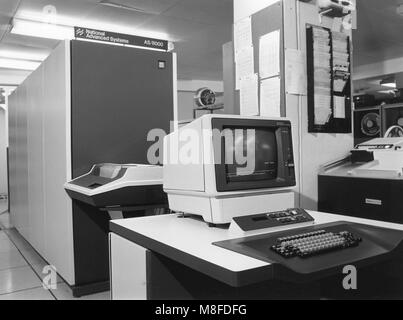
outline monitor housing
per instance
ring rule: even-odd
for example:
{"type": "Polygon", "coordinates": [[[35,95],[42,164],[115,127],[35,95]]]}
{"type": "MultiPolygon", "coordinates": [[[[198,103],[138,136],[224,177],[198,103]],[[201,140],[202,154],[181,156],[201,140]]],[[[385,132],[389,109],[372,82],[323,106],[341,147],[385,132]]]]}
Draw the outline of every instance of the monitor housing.
{"type": "Polygon", "coordinates": [[[164,139],[164,189],[168,196],[170,209],[177,212],[202,216],[205,221],[212,224],[228,224],[235,217],[258,214],[295,207],[293,188],[296,184],[291,122],[284,118],[245,117],[238,116],[217,115],[206,115],[178,129],[164,139]],[[249,159],[244,163],[238,164],[236,154],[244,160],[249,159]],[[247,158],[251,149],[253,158],[247,158]]]}

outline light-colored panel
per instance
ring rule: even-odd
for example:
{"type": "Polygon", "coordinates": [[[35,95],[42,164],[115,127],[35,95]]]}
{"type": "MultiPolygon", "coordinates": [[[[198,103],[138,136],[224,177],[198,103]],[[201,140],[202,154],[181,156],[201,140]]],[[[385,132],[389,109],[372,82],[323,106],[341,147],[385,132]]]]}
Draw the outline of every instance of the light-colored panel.
{"type": "Polygon", "coordinates": [[[8,112],[9,120],[9,193],[10,211],[10,215],[11,223],[15,226],[17,226],[14,211],[15,213],[15,202],[14,197],[16,188],[15,185],[15,144],[16,146],[15,137],[16,108],[18,96],[18,91],[16,90],[10,96],[8,102],[11,107],[8,112]],[[11,198],[11,194],[13,195],[11,198]]]}
{"type": "Polygon", "coordinates": [[[20,227],[19,231],[27,240],[31,240],[28,194],[28,160],[27,137],[27,125],[28,121],[27,116],[27,103],[28,99],[27,94],[27,83],[25,82],[20,88],[20,94],[17,112],[17,127],[16,131],[17,141],[17,153],[16,162],[17,166],[16,170],[17,176],[17,213],[20,227]]]}
{"type": "Polygon", "coordinates": [[[71,202],[64,190],[63,185],[70,177],[70,120],[69,116],[70,108],[70,55],[69,42],[63,42],[36,71],[32,73],[14,93],[10,100],[10,162],[11,210],[13,223],[24,237],[48,262],[56,267],[58,271],[69,284],[74,285],[74,269],[72,219],[71,202]]]}
{"type": "Polygon", "coordinates": [[[69,164],[66,144],[70,129],[67,125],[69,121],[66,117],[71,106],[70,101],[70,49],[69,42],[61,42],[44,64],[44,82],[43,86],[45,90],[43,102],[43,121],[44,125],[43,132],[44,149],[43,154],[43,174],[45,201],[45,230],[46,260],[55,266],[61,275],[70,285],[74,285],[74,271],[72,217],[72,204],[64,189],[63,185],[70,177],[67,171],[69,164]]]}
{"type": "Polygon", "coordinates": [[[147,279],[146,256],[146,249],[140,247],[134,243],[114,234],[110,234],[110,261],[111,283],[111,292],[113,300],[147,300],[147,279]]]}
{"type": "Polygon", "coordinates": [[[41,107],[44,98],[42,85],[43,81],[43,66],[40,66],[31,76],[27,83],[27,96],[28,98],[26,110],[29,118],[28,127],[28,165],[29,177],[28,184],[29,206],[29,212],[31,224],[31,244],[43,255],[45,255],[45,214],[44,205],[43,182],[43,120],[42,122],[43,111],[41,107]]]}

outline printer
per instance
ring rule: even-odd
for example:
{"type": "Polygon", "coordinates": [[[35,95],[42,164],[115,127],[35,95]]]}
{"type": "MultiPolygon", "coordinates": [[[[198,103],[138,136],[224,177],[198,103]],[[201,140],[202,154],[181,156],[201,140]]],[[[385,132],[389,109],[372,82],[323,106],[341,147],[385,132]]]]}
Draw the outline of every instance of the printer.
{"type": "Polygon", "coordinates": [[[403,203],[400,199],[403,192],[403,137],[379,138],[357,145],[348,157],[322,167],[318,179],[319,211],[341,214],[395,223],[403,223],[403,203]]]}
{"type": "Polygon", "coordinates": [[[120,208],[142,206],[159,205],[166,206],[167,202],[167,197],[163,190],[163,170],[161,166],[141,165],[133,164],[129,165],[107,164],[98,164],[93,166],[90,172],[65,184],[66,193],[73,199],[88,204],[97,208],[120,208]]]}
{"type": "Polygon", "coordinates": [[[74,289],[79,291],[81,295],[96,291],[104,291],[110,289],[109,278],[109,225],[112,220],[141,217],[151,215],[165,214],[168,206],[167,197],[163,190],[162,174],[162,167],[157,166],[130,164],[126,165],[114,164],[96,164],[88,173],[69,182],[64,185],[65,190],[72,200],[71,205],[73,209],[73,231],[75,272],[76,282],[86,284],[74,289]]]}

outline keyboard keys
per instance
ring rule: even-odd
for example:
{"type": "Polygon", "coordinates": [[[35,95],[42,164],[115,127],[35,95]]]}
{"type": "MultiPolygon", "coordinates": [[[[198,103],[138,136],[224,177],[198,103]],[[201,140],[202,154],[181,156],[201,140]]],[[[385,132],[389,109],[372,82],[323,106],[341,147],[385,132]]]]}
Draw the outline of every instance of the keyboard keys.
{"type": "Polygon", "coordinates": [[[336,250],[341,250],[358,246],[362,239],[360,238],[355,238],[355,236],[347,231],[338,233],[327,232],[326,230],[319,230],[319,231],[291,236],[278,239],[277,244],[271,247],[271,250],[281,255],[286,258],[298,257],[305,258],[325,253],[336,250]]]}

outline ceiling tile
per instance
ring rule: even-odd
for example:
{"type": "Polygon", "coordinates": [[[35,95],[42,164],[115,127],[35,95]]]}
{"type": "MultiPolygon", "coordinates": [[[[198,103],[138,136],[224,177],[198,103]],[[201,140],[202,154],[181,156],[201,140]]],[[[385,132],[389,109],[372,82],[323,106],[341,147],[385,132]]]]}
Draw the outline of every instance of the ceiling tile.
{"type": "Polygon", "coordinates": [[[357,66],[378,62],[387,59],[391,59],[403,56],[403,38],[400,31],[403,30],[403,18],[396,13],[397,4],[396,0],[358,0],[357,4],[358,22],[358,29],[353,32],[354,54],[354,64],[357,66]]]}
{"type": "Polygon", "coordinates": [[[167,11],[164,15],[186,19],[190,19],[197,22],[206,23],[213,25],[224,24],[232,24],[233,16],[233,1],[231,0],[181,0],[178,4],[167,11]]]}
{"type": "Polygon", "coordinates": [[[140,28],[168,34],[169,34],[173,41],[183,41],[192,39],[193,34],[194,34],[206,27],[206,24],[199,23],[194,21],[180,19],[178,18],[165,16],[161,15],[162,16],[155,16],[140,26],[140,28]]]}
{"type": "Polygon", "coordinates": [[[87,14],[94,9],[95,5],[91,1],[85,0],[23,0],[18,10],[16,17],[24,19],[29,19],[33,20],[46,21],[49,19],[49,13],[44,9],[52,5],[56,10],[56,20],[65,16],[70,16],[76,18],[84,17],[87,14]]]}
{"type": "Polygon", "coordinates": [[[89,25],[88,20],[97,21],[101,24],[114,24],[117,28],[122,27],[127,27],[127,29],[133,28],[145,22],[151,18],[155,15],[142,13],[116,8],[103,6],[95,6],[86,16],[86,22],[83,21],[83,25],[89,25]]]}

